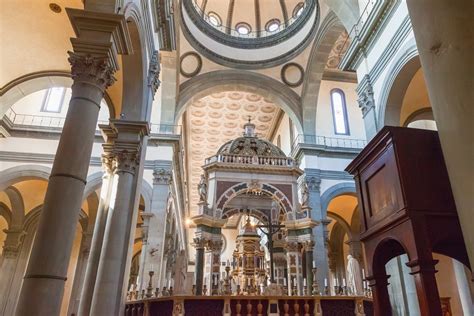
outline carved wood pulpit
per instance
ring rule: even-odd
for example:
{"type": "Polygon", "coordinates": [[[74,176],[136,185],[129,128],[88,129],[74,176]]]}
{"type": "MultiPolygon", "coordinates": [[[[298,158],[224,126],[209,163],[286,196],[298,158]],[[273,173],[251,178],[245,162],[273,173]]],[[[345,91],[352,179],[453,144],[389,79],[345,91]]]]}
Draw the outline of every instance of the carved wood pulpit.
{"type": "Polygon", "coordinates": [[[391,315],[391,309],[387,287],[389,278],[385,270],[385,264],[391,259],[405,253],[409,256],[408,265],[415,280],[421,315],[441,316],[441,305],[435,275],[435,266],[437,261],[433,259],[433,251],[454,258],[470,267],[447,172],[437,132],[417,129],[386,126],[376,135],[346,169],[355,179],[361,213],[361,239],[365,249],[368,272],[367,279],[373,290],[375,315],[391,315]]]}

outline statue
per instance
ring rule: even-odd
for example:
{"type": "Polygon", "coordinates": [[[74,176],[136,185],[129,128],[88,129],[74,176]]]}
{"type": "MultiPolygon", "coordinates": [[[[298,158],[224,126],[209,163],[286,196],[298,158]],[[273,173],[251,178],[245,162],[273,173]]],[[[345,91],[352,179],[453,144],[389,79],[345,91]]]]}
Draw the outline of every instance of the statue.
{"type": "Polygon", "coordinates": [[[178,295],[182,294],[186,294],[185,291],[186,291],[185,286],[185,282],[187,270],[187,261],[186,254],[185,250],[181,250],[175,261],[174,278],[174,293],[178,295]]]}
{"type": "Polygon", "coordinates": [[[358,295],[363,295],[361,271],[359,263],[352,255],[348,255],[347,257],[348,261],[347,268],[347,287],[350,294],[360,296],[358,295]]]}
{"type": "Polygon", "coordinates": [[[200,181],[198,185],[198,191],[200,198],[199,197],[199,202],[202,202],[207,203],[207,183],[206,178],[204,174],[202,174],[201,177],[200,181]]]}
{"type": "Polygon", "coordinates": [[[305,181],[302,190],[302,200],[301,204],[302,208],[308,208],[309,206],[309,190],[308,186],[306,182],[305,181]]]}
{"type": "Polygon", "coordinates": [[[272,296],[280,296],[284,295],[284,290],[282,286],[275,283],[272,283],[266,287],[263,292],[263,295],[272,296]]]}

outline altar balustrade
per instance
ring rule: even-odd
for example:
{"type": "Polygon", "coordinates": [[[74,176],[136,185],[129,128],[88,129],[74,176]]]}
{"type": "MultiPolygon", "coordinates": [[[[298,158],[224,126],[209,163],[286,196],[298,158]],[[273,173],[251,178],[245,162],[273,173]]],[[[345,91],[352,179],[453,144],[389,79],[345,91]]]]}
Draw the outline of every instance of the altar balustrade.
{"type": "Polygon", "coordinates": [[[217,163],[236,164],[249,165],[285,167],[296,167],[295,162],[292,158],[282,157],[277,157],[255,156],[235,155],[223,154],[219,154],[206,159],[205,164],[217,163]]]}
{"type": "Polygon", "coordinates": [[[356,296],[169,296],[167,297],[157,297],[127,302],[125,308],[125,316],[182,316],[187,315],[226,316],[306,316],[339,315],[373,316],[372,300],[366,297],[356,296]]]}

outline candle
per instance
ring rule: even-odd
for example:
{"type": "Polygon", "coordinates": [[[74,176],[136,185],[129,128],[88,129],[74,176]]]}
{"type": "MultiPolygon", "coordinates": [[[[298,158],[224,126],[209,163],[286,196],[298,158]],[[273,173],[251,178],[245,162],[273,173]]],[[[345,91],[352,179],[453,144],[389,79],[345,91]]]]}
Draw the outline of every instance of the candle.
{"type": "Polygon", "coordinates": [[[285,287],[286,285],[287,287],[287,279],[285,278],[283,279],[284,283],[283,281],[285,287]]]}
{"type": "Polygon", "coordinates": [[[334,286],[338,286],[338,283],[336,278],[334,278],[334,286]]]}
{"type": "Polygon", "coordinates": [[[303,280],[303,286],[307,286],[307,281],[305,277],[303,280]]]}
{"type": "Polygon", "coordinates": [[[328,282],[327,278],[324,278],[324,286],[327,287],[328,286],[328,282]]]}
{"type": "Polygon", "coordinates": [[[345,288],[346,284],[346,280],[347,279],[343,278],[343,285],[345,288]]]}
{"type": "Polygon", "coordinates": [[[362,279],[365,280],[365,271],[366,270],[362,269],[362,279]]]}
{"type": "Polygon", "coordinates": [[[152,263],[151,266],[150,271],[154,271],[154,266],[152,263]]]}
{"type": "Polygon", "coordinates": [[[314,260],[312,262],[312,267],[315,268],[316,268],[316,264],[314,260]]]}

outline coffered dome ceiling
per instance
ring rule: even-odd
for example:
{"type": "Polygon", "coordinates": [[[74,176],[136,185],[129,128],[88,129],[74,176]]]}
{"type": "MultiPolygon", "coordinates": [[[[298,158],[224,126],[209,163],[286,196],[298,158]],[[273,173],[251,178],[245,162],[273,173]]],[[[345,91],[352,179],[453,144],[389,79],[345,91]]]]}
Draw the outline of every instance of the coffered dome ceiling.
{"type": "Polygon", "coordinates": [[[203,171],[201,167],[204,163],[205,159],[216,154],[222,145],[243,135],[243,127],[250,117],[255,126],[255,131],[260,139],[268,139],[276,125],[281,110],[276,105],[259,95],[240,91],[226,91],[212,94],[195,101],[188,106],[184,116],[186,135],[187,168],[189,187],[189,203],[191,211],[195,211],[198,201],[197,186],[203,171]]]}

